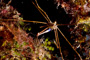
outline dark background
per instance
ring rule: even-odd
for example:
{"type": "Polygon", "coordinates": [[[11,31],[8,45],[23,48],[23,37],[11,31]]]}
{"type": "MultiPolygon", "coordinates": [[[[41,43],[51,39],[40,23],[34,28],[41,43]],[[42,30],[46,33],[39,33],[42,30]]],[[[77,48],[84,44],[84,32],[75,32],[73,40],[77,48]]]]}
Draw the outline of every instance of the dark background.
{"type": "MultiPolygon", "coordinates": [[[[45,19],[35,7],[32,3],[32,1],[35,1],[33,0],[12,0],[12,1],[11,5],[15,8],[21,13],[21,17],[22,17],[26,20],[36,21],[40,21],[47,22],[45,19]]],[[[52,22],[57,21],[58,24],[69,24],[69,23],[71,19],[71,17],[65,13],[65,10],[64,12],[63,7],[62,9],[60,5],[58,9],[56,9],[56,4],[54,4],[54,0],[38,0],[38,3],[43,10],[47,13],[50,18],[52,22]]],[[[68,26],[62,26],[58,27],[63,31],[64,34],[65,32],[66,36],[68,35],[69,37],[68,32],[69,32],[68,28],[69,30],[68,26]]],[[[38,32],[40,32],[42,29],[39,28],[41,25],[42,27],[42,24],[33,24],[35,25],[35,28],[37,28],[39,29],[33,29],[34,28],[32,28],[35,33],[36,34],[38,32]],[[38,26],[38,25],[40,26],[38,27],[38,26]],[[39,31],[39,30],[40,29],[41,30],[39,31]]],[[[31,22],[30,24],[32,24],[31,22]]]]}
{"type": "MultiPolygon", "coordinates": [[[[60,5],[57,10],[56,7],[58,5],[56,5],[54,0],[38,0],[38,3],[43,10],[47,13],[50,18],[52,22],[57,21],[58,24],[69,24],[70,20],[72,19],[70,15],[66,14],[64,10],[63,11],[63,7],[62,9],[60,5]]],[[[11,5],[21,13],[21,17],[22,17],[26,20],[38,21],[42,21],[47,22],[37,9],[35,7],[32,3],[32,1],[34,2],[34,0],[16,0],[12,0],[12,1],[11,5]]],[[[59,37],[62,49],[62,52],[65,50],[69,52],[69,59],[70,60],[70,59],[73,60],[72,58],[73,58],[74,55],[72,55],[76,53],[73,51],[73,50],[61,35],[59,32],[59,37]]],[[[34,34],[34,36],[39,32],[45,28],[39,28],[39,27],[44,25],[42,24],[37,24],[31,23],[27,23],[27,25],[32,27],[32,30],[29,32],[27,33],[32,33],[33,36],[34,34]]],[[[71,29],[67,26],[59,26],[59,27],[63,33],[69,40],[73,45],[73,40],[70,39],[71,34],[70,36],[70,30],[68,29],[71,29]]],[[[53,40],[55,38],[54,35],[54,31],[52,31],[48,33],[41,36],[40,37],[44,36],[45,38],[48,37],[51,39],[49,40],[53,40]]],[[[7,3],[9,1],[7,0],[3,0],[7,3]]]]}

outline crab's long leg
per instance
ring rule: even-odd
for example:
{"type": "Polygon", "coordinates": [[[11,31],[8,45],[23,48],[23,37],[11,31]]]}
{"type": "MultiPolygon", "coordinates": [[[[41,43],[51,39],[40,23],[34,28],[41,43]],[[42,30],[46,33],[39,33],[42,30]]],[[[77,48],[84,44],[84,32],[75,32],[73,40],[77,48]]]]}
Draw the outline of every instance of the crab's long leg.
{"type": "Polygon", "coordinates": [[[39,9],[44,13],[47,18],[50,24],[51,21],[47,14],[46,13],[39,5],[37,2],[37,0],[35,0],[36,3],[39,9]]]}
{"type": "Polygon", "coordinates": [[[58,33],[57,29],[54,29],[56,42],[58,45],[59,50],[62,58],[62,60],[64,60],[63,57],[60,44],[59,40],[58,33]]]}
{"type": "Polygon", "coordinates": [[[37,0],[35,0],[35,1],[37,5],[36,6],[34,2],[32,2],[39,11],[50,24],[51,20],[50,19],[44,10],[38,5],[37,0]]]}
{"type": "Polygon", "coordinates": [[[13,1],[11,0],[6,4],[8,5],[13,1]]]}
{"type": "Polygon", "coordinates": [[[82,59],[80,55],[74,48],[65,36],[59,28],[57,28],[61,34],[68,43],[76,53],[79,57],[81,59],[79,60],[83,60],[82,59]]]}
{"type": "Polygon", "coordinates": [[[14,19],[0,19],[0,21],[19,21],[28,22],[37,23],[44,24],[48,24],[45,22],[35,21],[25,20],[20,19],[22,20],[14,19]]]}
{"type": "Polygon", "coordinates": [[[47,27],[47,25],[43,26],[40,26],[40,28],[47,27]]]}
{"type": "Polygon", "coordinates": [[[54,30],[55,36],[56,44],[57,48],[59,48],[57,38],[56,30],[54,30]]]}
{"type": "Polygon", "coordinates": [[[62,26],[73,25],[77,25],[75,24],[57,24],[57,26],[62,26]]]}
{"type": "Polygon", "coordinates": [[[26,22],[31,22],[36,23],[47,24],[46,22],[34,21],[25,20],[21,20],[21,21],[26,22]]]}
{"type": "Polygon", "coordinates": [[[49,22],[46,16],[41,12],[37,6],[33,3],[38,10],[47,21],[49,22]]]}

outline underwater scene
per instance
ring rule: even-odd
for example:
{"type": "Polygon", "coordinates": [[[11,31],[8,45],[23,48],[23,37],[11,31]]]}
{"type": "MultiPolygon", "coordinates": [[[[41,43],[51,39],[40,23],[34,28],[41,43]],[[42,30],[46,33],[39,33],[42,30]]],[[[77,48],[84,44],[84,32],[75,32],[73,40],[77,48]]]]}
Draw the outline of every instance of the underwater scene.
{"type": "Polygon", "coordinates": [[[0,60],[90,60],[90,0],[0,0],[0,60]]]}

